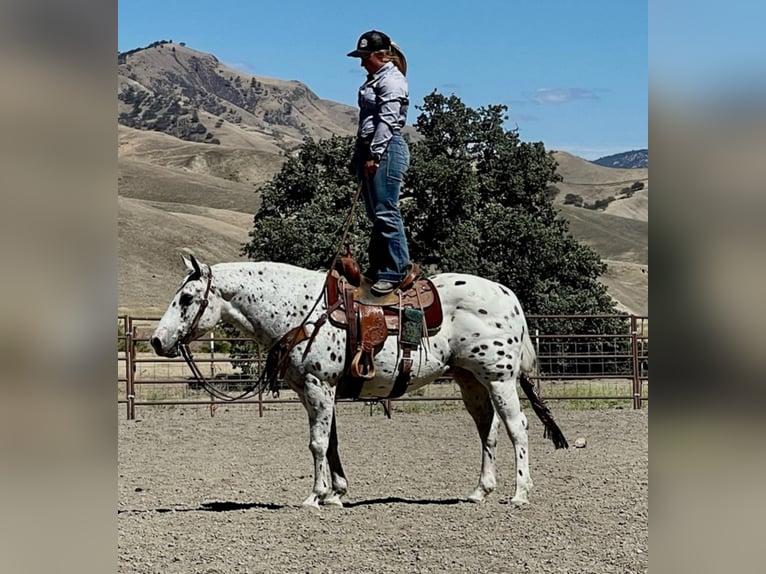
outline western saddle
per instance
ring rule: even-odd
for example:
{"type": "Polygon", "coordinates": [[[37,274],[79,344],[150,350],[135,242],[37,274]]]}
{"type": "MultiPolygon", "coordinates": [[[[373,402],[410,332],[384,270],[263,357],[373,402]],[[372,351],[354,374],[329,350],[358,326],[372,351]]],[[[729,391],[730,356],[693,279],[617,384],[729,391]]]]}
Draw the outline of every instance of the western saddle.
{"type": "Polygon", "coordinates": [[[282,375],[284,359],[293,347],[305,339],[310,340],[304,352],[305,357],[319,329],[327,318],[333,326],[347,331],[346,355],[344,373],[338,385],[336,398],[358,399],[362,393],[368,398],[383,399],[397,398],[406,392],[411,380],[412,351],[418,348],[423,340],[439,332],[443,318],[441,302],[435,285],[428,279],[421,276],[419,266],[413,262],[406,277],[392,293],[379,297],[371,292],[372,281],[362,275],[348,248],[346,254],[340,258],[328,275],[324,290],[327,312],[314,325],[313,332],[309,335],[303,326],[290,330],[270,351],[266,367],[282,375]],[[397,344],[401,358],[393,385],[385,396],[379,396],[373,391],[363,391],[365,383],[376,377],[374,357],[382,348],[387,337],[397,335],[397,344]]]}

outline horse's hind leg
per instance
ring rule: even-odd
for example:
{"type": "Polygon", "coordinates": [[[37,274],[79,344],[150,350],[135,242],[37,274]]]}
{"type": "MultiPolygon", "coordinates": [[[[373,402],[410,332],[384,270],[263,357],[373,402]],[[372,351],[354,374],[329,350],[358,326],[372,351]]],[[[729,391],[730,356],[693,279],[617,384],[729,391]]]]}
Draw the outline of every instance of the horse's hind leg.
{"type": "Polygon", "coordinates": [[[330,491],[328,460],[327,454],[330,443],[331,430],[334,412],[334,388],[328,386],[311,375],[307,375],[304,386],[304,390],[301,398],[308,414],[310,429],[310,438],[309,447],[312,453],[314,461],[314,484],[311,495],[303,502],[303,506],[318,508],[320,502],[324,500],[330,491]]]}
{"type": "Polygon", "coordinates": [[[511,502],[519,506],[528,504],[528,494],[533,485],[529,472],[528,441],[527,429],[528,425],[526,417],[522,412],[516,388],[516,381],[514,377],[510,379],[491,380],[488,385],[490,397],[497,413],[504,423],[507,431],[514,445],[516,458],[516,490],[511,502]]]}
{"type": "Polygon", "coordinates": [[[469,497],[470,501],[479,503],[484,501],[486,496],[495,490],[496,484],[496,456],[497,432],[499,420],[492,405],[488,391],[471,373],[462,369],[456,368],[453,371],[453,377],[459,385],[465,406],[475,423],[482,443],[482,459],[481,472],[478,485],[469,497]]]}
{"type": "Polygon", "coordinates": [[[338,449],[338,441],[336,423],[336,412],[333,410],[328,451],[327,455],[328,459],[332,482],[332,492],[322,501],[326,505],[343,507],[341,499],[347,492],[347,481],[340,459],[338,449]]]}

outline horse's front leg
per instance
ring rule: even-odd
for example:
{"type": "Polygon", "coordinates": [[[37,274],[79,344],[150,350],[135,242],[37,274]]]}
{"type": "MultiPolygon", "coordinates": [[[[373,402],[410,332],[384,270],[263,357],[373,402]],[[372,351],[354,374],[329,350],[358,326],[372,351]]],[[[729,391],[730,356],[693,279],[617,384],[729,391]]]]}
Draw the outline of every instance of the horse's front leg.
{"type": "Polygon", "coordinates": [[[330,491],[328,453],[334,410],[335,389],[321,381],[312,375],[307,375],[302,395],[302,400],[308,414],[310,429],[310,438],[309,447],[314,460],[314,485],[311,495],[303,502],[303,506],[315,508],[319,508],[319,503],[324,501],[330,491]]]}
{"type": "Polygon", "coordinates": [[[341,499],[347,492],[347,480],[344,473],[340,459],[338,449],[338,441],[336,425],[336,413],[334,408],[332,418],[328,451],[328,459],[332,482],[332,493],[323,500],[325,505],[343,507],[341,499]]]}

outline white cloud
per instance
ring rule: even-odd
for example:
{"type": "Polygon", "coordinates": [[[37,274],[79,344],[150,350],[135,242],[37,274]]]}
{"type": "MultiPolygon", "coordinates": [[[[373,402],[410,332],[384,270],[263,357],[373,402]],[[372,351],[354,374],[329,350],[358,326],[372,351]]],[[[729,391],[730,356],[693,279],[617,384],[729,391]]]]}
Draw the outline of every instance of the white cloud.
{"type": "Polygon", "coordinates": [[[530,99],[539,104],[557,104],[566,103],[577,100],[599,100],[598,90],[583,88],[539,88],[532,94],[530,99]]]}

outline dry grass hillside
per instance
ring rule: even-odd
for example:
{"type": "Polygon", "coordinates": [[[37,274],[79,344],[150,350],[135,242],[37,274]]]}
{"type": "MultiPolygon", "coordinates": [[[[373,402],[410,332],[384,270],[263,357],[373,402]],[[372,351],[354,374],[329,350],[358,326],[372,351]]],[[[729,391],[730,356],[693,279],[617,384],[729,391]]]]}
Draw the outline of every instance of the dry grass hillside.
{"type": "MultiPolygon", "coordinates": [[[[189,248],[202,259],[213,262],[241,259],[240,252],[242,245],[247,242],[253,215],[258,210],[259,200],[253,182],[243,183],[223,178],[220,165],[236,166],[241,157],[242,149],[216,145],[214,151],[223,159],[216,163],[203,163],[197,159],[212,146],[179,140],[170,136],[119,126],[118,189],[118,299],[121,312],[151,311],[156,312],[162,310],[174,292],[182,272],[180,253],[189,248]]],[[[257,153],[249,160],[260,168],[262,182],[272,177],[281,164],[269,163],[270,153],[260,157],[257,153]]]]}
{"type": "MultiPolygon", "coordinates": [[[[238,260],[260,202],[256,190],[278,172],[286,157],[296,150],[305,136],[320,138],[354,133],[356,109],[319,98],[303,83],[249,75],[227,67],[212,56],[172,42],[161,42],[119,55],[118,78],[119,121],[118,142],[119,196],[118,200],[119,260],[119,312],[160,312],[165,308],[182,275],[181,253],[187,249],[209,262],[238,260]]],[[[599,166],[563,152],[554,152],[564,181],[557,184],[559,191],[554,201],[570,224],[571,234],[596,250],[610,267],[602,280],[624,310],[640,314],[648,313],[648,169],[618,169],[599,166]],[[565,203],[568,195],[578,196],[583,206],[601,202],[604,209],[593,210],[565,203]],[[643,188],[624,192],[639,181],[643,188]]],[[[405,130],[417,139],[410,126],[405,130]]]]}
{"type": "MultiPolygon", "coordinates": [[[[189,248],[203,260],[213,262],[245,259],[240,253],[252,226],[252,217],[260,205],[253,180],[243,183],[224,178],[229,175],[222,165],[237,170],[242,157],[242,148],[214,146],[219,161],[201,161],[211,146],[179,140],[170,136],[119,126],[119,304],[121,312],[161,312],[170,299],[182,274],[181,253],[189,248]]],[[[648,314],[648,185],[632,197],[610,203],[604,212],[562,204],[564,195],[576,190],[592,202],[610,195],[635,181],[647,181],[648,170],[621,170],[596,166],[580,158],[557,152],[556,157],[564,181],[556,185],[561,190],[554,201],[569,223],[572,234],[599,253],[609,268],[602,280],[623,310],[639,314],[648,314]]],[[[267,150],[262,156],[254,150],[251,161],[258,166],[260,182],[269,179],[278,171],[280,165],[267,150]]]]}
{"type": "Polygon", "coordinates": [[[554,156],[559,165],[558,170],[565,180],[555,185],[560,190],[553,202],[568,221],[572,235],[595,250],[609,267],[602,280],[623,311],[644,315],[648,313],[648,169],[618,169],[599,166],[564,152],[555,152],[554,156]],[[612,197],[616,198],[600,211],[564,204],[567,194],[579,195],[587,205],[612,197]],[[637,182],[642,183],[644,188],[627,195],[624,190],[637,182]]]}

